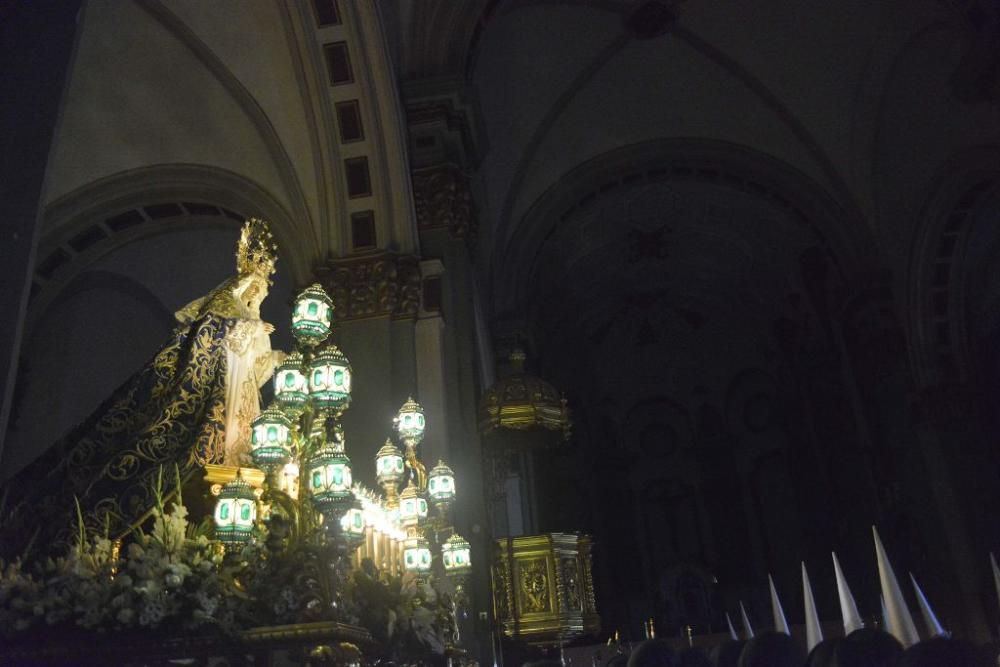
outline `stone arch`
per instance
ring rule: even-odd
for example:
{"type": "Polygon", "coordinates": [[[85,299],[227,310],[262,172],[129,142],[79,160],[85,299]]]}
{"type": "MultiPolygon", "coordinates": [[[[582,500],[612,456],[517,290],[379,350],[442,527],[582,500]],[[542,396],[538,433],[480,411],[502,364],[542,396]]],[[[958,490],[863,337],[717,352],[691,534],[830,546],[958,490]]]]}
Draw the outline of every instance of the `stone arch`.
{"type": "Polygon", "coordinates": [[[1000,149],[981,147],[957,155],[940,169],[936,186],[927,200],[913,239],[905,278],[911,365],[916,383],[922,387],[944,383],[968,381],[975,365],[970,357],[966,327],[968,282],[972,273],[980,268],[967,266],[971,251],[969,244],[977,227],[983,224],[984,214],[1000,192],[1000,149]]]}
{"type": "Polygon", "coordinates": [[[666,139],[643,142],[614,150],[584,162],[552,184],[531,206],[509,235],[509,240],[497,239],[491,263],[491,289],[496,314],[517,312],[531,289],[533,267],[546,240],[579,209],[590,206],[606,194],[644,183],[695,181],[718,184],[757,196],[790,213],[816,240],[817,245],[824,249],[841,280],[850,283],[874,264],[875,243],[861,213],[852,206],[840,203],[822,187],[790,165],[753,149],[725,142],[687,139],[666,139]]]}
{"type": "Polygon", "coordinates": [[[202,165],[159,165],[122,172],[79,189],[54,202],[46,209],[43,219],[43,236],[40,242],[32,280],[32,297],[28,315],[28,327],[80,273],[100,259],[133,242],[184,229],[237,228],[247,216],[258,216],[269,220],[279,247],[279,271],[289,271],[292,285],[301,286],[310,280],[314,263],[320,259],[319,246],[306,221],[297,221],[272,195],[259,185],[235,173],[202,165]]]}

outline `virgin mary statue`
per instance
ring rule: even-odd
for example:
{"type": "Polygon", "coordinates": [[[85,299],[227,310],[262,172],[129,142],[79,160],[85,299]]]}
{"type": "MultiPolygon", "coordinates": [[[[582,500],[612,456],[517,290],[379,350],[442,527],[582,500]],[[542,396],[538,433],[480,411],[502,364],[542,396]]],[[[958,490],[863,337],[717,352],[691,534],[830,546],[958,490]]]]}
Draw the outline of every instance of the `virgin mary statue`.
{"type": "Polygon", "coordinates": [[[247,461],[252,420],[259,414],[259,390],[285,355],[270,348],[272,325],[260,320],[260,306],[268,292],[277,250],[266,222],[251,218],[244,224],[236,255],[237,274],[176,313],[178,323],[167,342],[145,366],[123,384],[91,416],[10,481],[3,491],[5,509],[0,514],[0,553],[12,558],[34,544],[33,551],[48,551],[54,546],[62,547],[77,528],[75,497],[87,528],[106,531],[115,539],[142,523],[156,503],[156,487],[162,478],[164,494],[175,486],[175,465],[184,482],[207,463],[243,464],[247,461]]]}

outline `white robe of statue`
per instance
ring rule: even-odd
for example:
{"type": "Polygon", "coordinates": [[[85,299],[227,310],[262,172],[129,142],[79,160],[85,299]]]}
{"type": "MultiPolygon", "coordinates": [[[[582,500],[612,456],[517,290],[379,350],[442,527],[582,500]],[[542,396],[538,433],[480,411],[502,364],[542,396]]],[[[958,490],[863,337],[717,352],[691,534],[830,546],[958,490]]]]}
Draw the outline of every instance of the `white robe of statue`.
{"type": "Polygon", "coordinates": [[[260,319],[260,305],[267,294],[267,281],[254,274],[241,279],[233,289],[233,296],[242,315],[227,336],[225,342],[228,372],[226,406],[226,431],[224,465],[246,465],[250,463],[249,453],[252,421],[261,413],[259,388],[271,377],[275,367],[286,357],[284,352],[270,349],[270,334],[275,329],[272,325],[260,319]]]}

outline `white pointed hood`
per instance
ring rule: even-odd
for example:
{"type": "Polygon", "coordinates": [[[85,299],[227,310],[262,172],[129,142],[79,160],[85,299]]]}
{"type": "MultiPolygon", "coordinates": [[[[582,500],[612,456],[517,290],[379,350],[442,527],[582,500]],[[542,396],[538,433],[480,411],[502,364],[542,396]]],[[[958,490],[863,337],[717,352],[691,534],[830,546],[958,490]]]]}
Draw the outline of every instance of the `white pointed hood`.
{"type": "Polygon", "coordinates": [[[744,631],[745,639],[749,640],[755,636],[746,611],[742,601],[739,602],[739,603],[744,631]]]}
{"type": "Polygon", "coordinates": [[[994,556],[992,552],[990,555],[991,565],[993,575],[994,583],[996,589],[998,604],[1000,604],[1000,569],[994,556]]]}
{"type": "Polygon", "coordinates": [[[735,641],[740,640],[735,630],[730,617],[730,616],[727,610],[725,614],[731,639],[735,641]]]}
{"type": "Polygon", "coordinates": [[[774,621],[774,631],[791,635],[782,606],[780,602],[772,576],[768,573],[772,609],[774,621]]]}
{"type": "Polygon", "coordinates": [[[855,601],[844,576],[835,552],[832,555],[835,571],[838,593],[845,636],[856,630],[865,627],[858,610],[855,601]]]}
{"type": "Polygon", "coordinates": [[[886,629],[906,648],[920,641],[915,626],[899,585],[877,531],[873,525],[873,530],[880,581],[887,614],[886,623],[886,629]]]}
{"type": "Polygon", "coordinates": [[[928,633],[930,637],[944,636],[946,637],[951,635],[941,625],[933,611],[922,590],[911,571],[909,574],[928,633]]]}
{"type": "Polygon", "coordinates": [[[804,607],[806,634],[807,652],[811,652],[823,639],[821,626],[805,564],[802,562],[802,576],[804,596],[804,607]]]}

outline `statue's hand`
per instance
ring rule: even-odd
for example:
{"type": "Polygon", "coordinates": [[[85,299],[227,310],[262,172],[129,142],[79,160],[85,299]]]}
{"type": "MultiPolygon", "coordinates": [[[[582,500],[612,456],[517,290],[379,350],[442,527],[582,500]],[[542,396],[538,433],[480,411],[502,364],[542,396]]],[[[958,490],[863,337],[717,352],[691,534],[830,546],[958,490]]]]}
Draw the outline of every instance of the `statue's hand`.
{"type": "Polygon", "coordinates": [[[274,366],[277,366],[284,362],[288,355],[288,353],[284,351],[280,350],[272,350],[272,358],[274,366]]]}
{"type": "Polygon", "coordinates": [[[261,321],[261,325],[265,334],[270,334],[274,332],[275,328],[273,324],[267,322],[261,321]]]}

